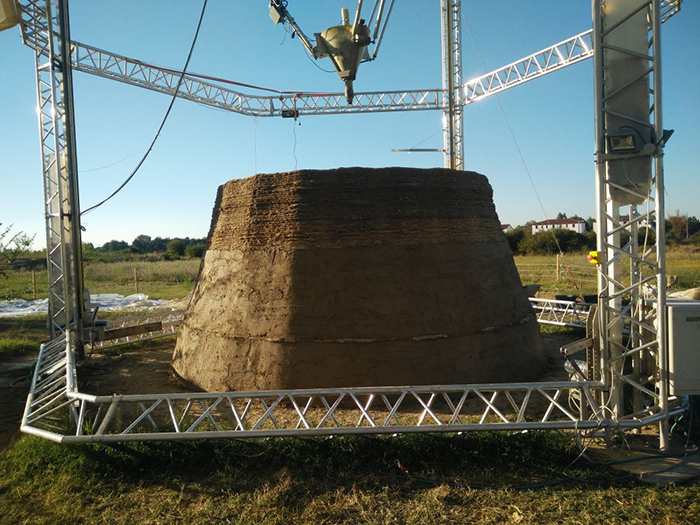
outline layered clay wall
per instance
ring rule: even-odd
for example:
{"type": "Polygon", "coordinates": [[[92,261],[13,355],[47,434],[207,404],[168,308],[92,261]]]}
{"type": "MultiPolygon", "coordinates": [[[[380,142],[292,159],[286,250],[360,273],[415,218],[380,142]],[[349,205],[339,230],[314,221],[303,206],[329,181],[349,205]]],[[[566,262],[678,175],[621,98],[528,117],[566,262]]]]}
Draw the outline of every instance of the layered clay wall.
{"type": "Polygon", "coordinates": [[[494,382],[535,379],[546,363],[536,320],[523,289],[494,207],[491,186],[482,174],[439,169],[382,168],[344,168],[330,171],[303,171],[263,175],[229,182],[219,188],[209,236],[209,245],[173,357],[173,367],[181,377],[201,389],[216,391],[357,386],[494,382]]]}

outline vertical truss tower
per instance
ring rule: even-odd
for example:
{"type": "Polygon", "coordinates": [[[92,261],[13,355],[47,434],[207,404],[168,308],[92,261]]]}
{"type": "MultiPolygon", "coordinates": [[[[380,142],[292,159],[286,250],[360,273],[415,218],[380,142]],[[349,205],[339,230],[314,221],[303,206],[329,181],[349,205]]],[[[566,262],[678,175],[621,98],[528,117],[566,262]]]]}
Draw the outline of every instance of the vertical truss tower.
{"type": "MultiPolygon", "coordinates": [[[[666,280],[664,236],[663,134],[660,35],[663,3],[658,0],[593,0],[596,137],[597,246],[600,258],[599,287],[599,356],[602,366],[602,379],[609,388],[607,401],[603,401],[618,419],[641,417],[653,411],[668,412],[668,361],[666,337],[666,280]]],[[[668,436],[668,420],[661,421],[661,446],[665,447],[668,436]]]]}
{"type": "Polygon", "coordinates": [[[442,88],[446,96],[446,106],[443,112],[443,128],[445,159],[445,167],[460,170],[464,170],[463,129],[463,105],[461,31],[461,0],[441,0],[442,14],[441,18],[443,67],[442,72],[442,88]]]}
{"type": "Polygon", "coordinates": [[[80,354],[85,304],[83,276],[76,146],[74,122],[72,77],[68,4],[65,0],[27,1],[22,12],[25,44],[30,42],[35,51],[38,106],[47,243],[47,259],[49,290],[49,322],[52,339],[68,331],[72,331],[80,354]]]}

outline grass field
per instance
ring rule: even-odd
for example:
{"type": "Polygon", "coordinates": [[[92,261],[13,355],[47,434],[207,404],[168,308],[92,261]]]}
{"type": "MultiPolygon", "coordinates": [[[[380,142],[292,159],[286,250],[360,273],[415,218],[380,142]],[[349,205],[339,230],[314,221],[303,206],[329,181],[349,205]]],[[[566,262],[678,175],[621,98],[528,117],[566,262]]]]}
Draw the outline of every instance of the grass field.
{"type": "Polygon", "coordinates": [[[418,435],[373,438],[291,439],[216,442],[135,444],[113,448],[98,446],[65,447],[34,438],[22,438],[0,454],[0,523],[242,523],[246,524],[387,523],[563,523],[692,524],[700,522],[700,487],[696,485],[661,487],[648,485],[607,466],[594,466],[577,459],[578,453],[569,435],[551,432],[519,434],[478,433],[465,435],[418,435]]]}
{"type": "MultiPolygon", "coordinates": [[[[124,262],[109,263],[97,262],[86,265],[85,270],[86,283],[91,293],[116,293],[127,295],[135,293],[138,285],[138,292],[147,294],[151,299],[173,299],[183,297],[193,290],[200,264],[199,258],[172,261],[124,262]]],[[[557,257],[553,255],[541,256],[516,256],[515,261],[523,283],[543,283],[542,295],[585,293],[591,294],[596,292],[596,267],[587,263],[585,253],[567,255],[559,259],[559,270],[557,279],[557,257]]],[[[700,286],[700,252],[670,250],[667,256],[667,274],[679,277],[672,289],[685,289],[700,286]]],[[[14,298],[33,299],[32,271],[11,271],[7,279],[0,280],[0,300],[14,298]]],[[[45,272],[38,270],[35,274],[38,299],[47,297],[47,278],[45,272]]]]}
{"type": "MultiPolygon", "coordinates": [[[[96,445],[66,447],[32,437],[16,435],[12,442],[0,450],[0,524],[31,523],[241,523],[245,524],[388,523],[447,523],[700,524],[700,484],[692,483],[663,487],[649,485],[608,465],[592,464],[582,458],[571,434],[550,431],[522,433],[475,433],[460,435],[409,435],[393,437],[338,437],[330,439],[304,439],[294,438],[175,443],[132,444],[109,447],[96,445]]],[[[139,290],[153,297],[181,297],[192,289],[200,261],[137,263],[139,290]]],[[[0,319],[0,367],[31,356],[45,337],[45,315],[16,319],[0,319]]],[[[85,270],[91,292],[134,293],[134,263],[93,263],[85,270]]],[[[524,282],[542,282],[546,293],[571,293],[573,289],[563,264],[558,280],[554,257],[515,258],[524,282]]],[[[678,275],[683,287],[700,286],[700,261],[697,254],[669,254],[669,272],[678,275]]],[[[31,297],[31,277],[15,271],[2,285],[3,292],[27,296],[27,281],[31,297]]],[[[21,403],[27,391],[0,384],[0,404],[21,403]]],[[[583,256],[567,256],[569,266],[583,266],[577,278],[584,284],[588,268],[582,264],[583,256]]],[[[4,421],[14,429],[20,421],[4,421]]]]}
{"type": "MultiPolygon", "coordinates": [[[[136,293],[138,283],[138,292],[143,293],[154,299],[174,299],[184,297],[193,289],[200,266],[200,259],[186,259],[171,261],[130,262],[120,262],[110,263],[96,262],[85,265],[85,282],[91,293],[118,293],[124,295],[136,293]]],[[[34,299],[32,270],[10,271],[7,279],[0,279],[0,300],[15,298],[34,299]]],[[[48,292],[46,271],[35,271],[34,276],[36,283],[37,298],[46,298],[48,292]]]]}
{"type": "MultiPolygon", "coordinates": [[[[539,256],[535,255],[515,256],[514,259],[523,283],[538,283],[543,285],[542,291],[543,295],[564,294],[595,294],[597,288],[596,275],[597,267],[586,262],[586,252],[577,254],[568,254],[559,258],[559,270],[557,279],[557,257],[552,255],[539,256]]],[[[700,286],[700,252],[696,251],[672,249],[667,252],[667,275],[675,276],[677,280],[669,290],[683,290],[700,286]]],[[[624,268],[622,273],[629,276],[629,268],[624,268]]]]}

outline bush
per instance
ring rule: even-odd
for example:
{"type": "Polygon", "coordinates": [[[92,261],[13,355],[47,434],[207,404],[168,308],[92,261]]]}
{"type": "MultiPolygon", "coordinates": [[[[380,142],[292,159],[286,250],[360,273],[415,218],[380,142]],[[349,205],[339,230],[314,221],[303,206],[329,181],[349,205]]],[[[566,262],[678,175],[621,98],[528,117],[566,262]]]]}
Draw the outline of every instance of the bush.
{"type": "Polygon", "coordinates": [[[518,252],[524,254],[533,254],[542,255],[559,253],[560,246],[563,253],[571,252],[579,252],[588,249],[595,249],[595,236],[591,237],[568,230],[562,229],[556,229],[553,236],[552,231],[541,232],[534,235],[525,233],[522,239],[518,244],[518,252]]]}
{"type": "Polygon", "coordinates": [[[12,233],[12,225],[4,228],[0,222],[0,276],[6,276],[7,272],[19,256],[30,250],[34,237],[29,237],[22,232],[12,233]]]}
{"type": "Polygon", "coordinates": [[[182,257],[185,253],[185,247],[186,249],[185,243],[181,240],[177,239],[173,239],[167,243],[166,253],[172,256],[182,257]]]}
{"type": "Polygon", "coordinates": [[[185,252],[185,256],[192,258],[201,258],[206,250],[206,244],[195,244],[186,247],[185,252]]]}
{"type": "Polygon", "coordinates": [[[519,243],[522,241],[526,234],[526,228],[522,227],[518,227],[518,228],[512,231],[505,234],[506,239],[509,245],[510,249],[513,254],[519,254],[519,243]]]}

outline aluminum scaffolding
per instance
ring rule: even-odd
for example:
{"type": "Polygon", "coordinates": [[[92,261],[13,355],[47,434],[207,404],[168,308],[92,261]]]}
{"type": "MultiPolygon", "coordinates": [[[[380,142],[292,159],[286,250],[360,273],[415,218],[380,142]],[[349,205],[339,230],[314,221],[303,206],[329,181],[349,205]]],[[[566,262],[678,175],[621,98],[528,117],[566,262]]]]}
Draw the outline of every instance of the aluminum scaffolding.
{"type": "MultiPolygon", "coordinates": [[[[550,428],[614,432],[659,423],[664,447],[669,417],[684,410],[679,400],[668,395],[665,305],[665,276],[660,53],[660,24],[680,10],[680,0],[593,0],[593,29],[463,84],[461,78],[460,0],[442,0],[443,89],[355,94],[355,105],[346,105],[344,94],[282,93],[260,97],[239,92],[210,77],[188,74],[175,94],[181,73],[70,41],[67,0],[19,0],[23,41],[35,50],[40,114],[39,119],[45,191],[52,341],[41,346],[22,422],[21,431],[65,443],[278,436],[543,429],[550,428]],[[586,371],[576,364],[570,381],[531,383],[407,386],[247,392],[92,395],[79,392],[76,365],[84,343],[95,341],[91,326],[85,327],[76,157],[72,115],[71,63],[77,70],[251,116],[319,115],[324,114],[424,110],[442,110],[444,118],[446,165],[463,170],[462,112],[465,105],[593,56],[595,64],[597,230],[600,255],[598,324],[587,339],[564,350],[567,359],[578,351],[586,351],[586,371]],[[615,178],[631,159],[650,173],[630,185],[615,178]],[[646,115],[615,104],[631,91],[645,92],[646,115]],[[631,126],[642,139],[639,151],[613,152],[611,144],[637,143],[621,136],[631,126]],[[637,226],[643,220],[656,224],[656,244],[637,241],[637,226]],[[624,48],[625,38],[616,38],[628,30],[635,35],[632,41],[649,43],[648,49],[624,48]],[[637,67],[631,76],[620,75],[619,56],[633,59],[637,67]],[[630,206],[629,220],[622,221],[621,207],[630,206]],[[623,280],[622,265],[630,267],[628,282],[623,280]],[[631,403],[623,394],[630,389],[631,403]]],[[[553,313],[555,324],[583,323],[584,311],[575,308],[559,318],[561,306],[551,302],[541,306],[553,313]]],[[[170,320],[159,319],[160,329],[171,330],[170,320]]],[[[134,327],[127,324],[115,329],[129,332],[134,327]]]]}
{"type": "MultiPolygon", "coordinates": [[[[660,33],[664,6],[659,0],[593,0],[596,133],[596,223],[597,245],[601,260],[598,276],[599,302],[599,346],[605,382],[609,389],[609,406],[618,420],[651,408],[666,413],[669,409],[666,322],[665,213],[664,209],[663,158],[664,135],[663,131],[660,33]],[[647,238],[639,246],[638,227],[639,223],[655,224],[655,243],[647,238]],[[624,208],[630,209],[628,215],[621,214],[624,208]],[[629,269],[628,276],[624,276],[623,268],[629,269]]],[[[668,441],[668,418],[660,422],[660,447],[665,448],[668,441]]]]}
{"type": "Polygon", "coordinates": [[[49,325],[52,338],[64,333],[72,324],[78,332],[82,332],[84,310],[82,256],[76,146],[74,127],[72,77],[70,60],[64,61],[62,57],[67,56],[70,37],[68,26],[68,6],[64,2],[48,1],[40,5],[29,1],[23,8],[23,26],[31,26],[33,30],[23,32],[25,40],[35,51],[38,110],[43,180],[47,246],[47,263],[49,290],[49,325]]]}

